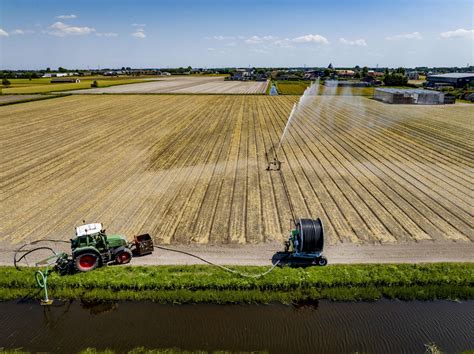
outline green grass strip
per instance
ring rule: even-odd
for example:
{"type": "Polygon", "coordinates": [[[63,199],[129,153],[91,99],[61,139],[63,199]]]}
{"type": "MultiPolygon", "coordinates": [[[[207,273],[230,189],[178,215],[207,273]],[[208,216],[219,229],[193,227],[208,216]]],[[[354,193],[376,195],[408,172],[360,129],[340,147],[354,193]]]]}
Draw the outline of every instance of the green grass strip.
{"type": "MultiPolygon", "coordinates": [[[[286,303],[300,301],[324,299],[339,300],[375,300],[385,298],[409,300],[454,299],[474,299],[474,263],[435,263],[431,264],[395,264],[345,265],[334,265],[326,267],[296,268],[278,268],[264,277],[257,279],[240,277],[211,266],[149,266],[143,267],[109,266],[86,273],[63,276],[53,274],[48,279],[48,288],[51,297],[67,299],[110,300],[149,300],[165,303],[267,303],[276,301],[286,303]]],[[[0,300],[8,300],[24,297],[40,298],[43,294],[35,287],[34,268],[23,268],[19,271],[12,267],[0,267],[0,300]]],[[[269,267],[247,267],[241,266],[234,269],[248,273],[261,273],[269,267]]]]}

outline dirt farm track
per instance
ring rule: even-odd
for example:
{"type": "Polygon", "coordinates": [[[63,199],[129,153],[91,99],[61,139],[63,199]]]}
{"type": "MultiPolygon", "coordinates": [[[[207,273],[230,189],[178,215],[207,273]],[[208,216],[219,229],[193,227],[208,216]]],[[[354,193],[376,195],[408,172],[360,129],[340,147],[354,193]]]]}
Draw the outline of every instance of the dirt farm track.
{"type": "MultiPolygon", "coordinates": [[[[74,95],[50,100],[0,107],[0,242],[17,242],[45,238],[71,239],[74,226],[83,220],[103,222],[109,232],[118,232],[130,235],[147,232],[157,241],[165,243],[256,243],[282,240],[290,228],[290,213],[278,172],[266,172],[265,151],[278,141],[297,96],[231,96],[133,95],[93,96],[74,95]]],[[[386,243],[431,240],[445,243],[450,240],[467,242],[471,247],[473,240],[473,106],[423,106],[387,105],[362,97],[318,96],[297,113],[282,149],[283,170],[297,215],[319,217],[324,220],[328,244],[349,243],[386,243]]]]}

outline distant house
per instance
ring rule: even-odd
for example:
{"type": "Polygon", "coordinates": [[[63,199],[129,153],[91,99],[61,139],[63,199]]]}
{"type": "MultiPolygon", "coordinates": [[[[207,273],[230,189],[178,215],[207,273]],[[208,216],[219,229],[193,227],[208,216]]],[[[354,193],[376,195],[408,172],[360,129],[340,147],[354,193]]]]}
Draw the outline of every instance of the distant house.
{"type": "Polygon", "coordinates": [[[324,75],[324,71],[312,70],[310,71],[306,71],[304,74],[303,79],[306,80],[315,80],[324,75]]]}
{"type": "Polygon", "coordinates": [[[62,78],[53,78],[51,81],[51,83],[79,83],[80,81],[80,80],[76,78],[72,78],[64,77],[62,78]]]}
{"type": "Polygon", "coordinates": [[[118,73],[115,71],[107,71],[102,74],[105,76],[118,76],[118,73]]]}
{"type": "Polygon", "coordinates": [[[247,68],[238,68],[240,69],[236,69],[235,73],[231,77],[230,79],[233,80],[238,80],[242,81],[249,80],[252,78],[253,74],[253,69],[247,68]]]}
{"type": "Polygon", "coordinates": [[[409,71],[411,72],[407,72],[407,76],[409,80],[419,80],[419,73],[416,71],[409,71]]]}
{"type": "Polygon", "coordinates": [[[455,88],[462,88],[469,84],[469,85],[474,86],[474,73],[447,73],[449,74],[431,75],[427,77],[427,82],[426,86],[435,88],[440,87],[451,86],[455,88]]]}
{"type": "Polygon", "coordinates": [[[353,70],[336,70],[336,75],[341,78],[350,78],[354,77],[355,73],[353,70]]]}
{"type": "Polygon", "coordinates": [[[384,74],[383,72],[378,72],[373,70],[369,70],[367,73],[367,76],[374,78],[379,78],[385,75],[384,74]]]}

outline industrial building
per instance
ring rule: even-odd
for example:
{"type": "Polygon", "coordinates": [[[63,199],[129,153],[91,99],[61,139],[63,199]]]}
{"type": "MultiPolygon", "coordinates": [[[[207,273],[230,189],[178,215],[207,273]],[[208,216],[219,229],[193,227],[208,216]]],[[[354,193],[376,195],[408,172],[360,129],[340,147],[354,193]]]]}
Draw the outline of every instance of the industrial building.
{"type": "Polygon", "coordinates": [[[447,73],[449,74],[431,75],[427,77],[427,82],[426,87],[440,87],[451,86],[455,88],[463,88],[468,84],[474,87],[474,73],[447,73]]]}
{"type": "Polygon", "coordinates": [[[429,90],[417,89],[407,89],[385,88],[376,88],[374,99],[387,103],[394,104],[426,104],[430,105],[437,104],[445,104],[444,96],[443,92],[429,90]]]}

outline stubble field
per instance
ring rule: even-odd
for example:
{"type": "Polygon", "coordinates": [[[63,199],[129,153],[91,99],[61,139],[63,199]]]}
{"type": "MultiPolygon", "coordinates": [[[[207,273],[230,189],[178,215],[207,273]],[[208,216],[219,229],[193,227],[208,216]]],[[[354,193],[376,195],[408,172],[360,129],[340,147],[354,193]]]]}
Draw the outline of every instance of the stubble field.
{"type": "Polygon", "coordinates": [[[227,81],[221,76],[172,76],[168,77],[162,77],[157,81],[144,82],[142,83],[118,86],[76,91],[72,91],[73,93],[90,94],[122,94],[126,93],[145,94],[171,93],[180,94],[264,94],[268,83],[265,81],[261,82],[253,81],[227,81]]]}
{"type": "MultiPolygon", "coordinates": [[[[109,232],[119,232],[130,235],[147,232],[157,241],[167,243],[252,243],[283,239],[290,228],[290,213],[278,172],[266,172],[265,151],[277,143],[297,96],[184,96],[162,95],[84,96],[75,95],[57,99],[0,107],[0,241],[16,242],[44,238],[72,238],[74,226],[83,220],[103,222],[109,232]]],[[[468,106],[409,106],[387,105],[362,97],[317,96],[297,112],[282,149],[283,170],[297,215],[304,217],[320,217],[324,220],[329,243],[350,242],[359,243],[440,240],[474,241],[472,218],[473,129],[472,108],[468,106]]]]}

